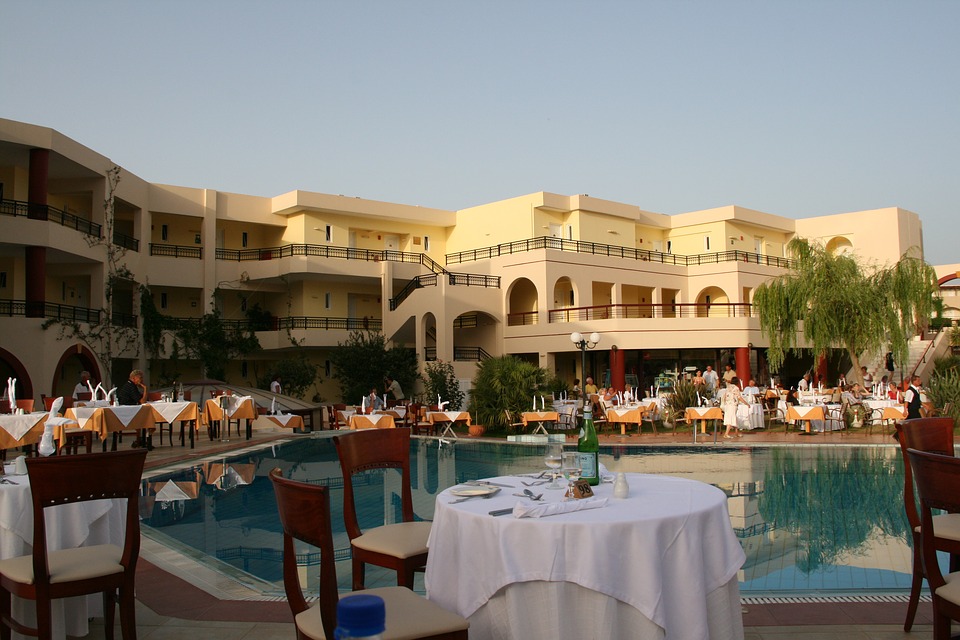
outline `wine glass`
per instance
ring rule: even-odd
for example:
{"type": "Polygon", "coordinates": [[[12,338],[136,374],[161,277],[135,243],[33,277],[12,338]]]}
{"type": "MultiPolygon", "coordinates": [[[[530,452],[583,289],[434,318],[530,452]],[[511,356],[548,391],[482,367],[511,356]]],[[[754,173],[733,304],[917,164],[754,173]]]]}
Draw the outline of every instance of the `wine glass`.
{"type": "Polygon", "coordinates": [[[561,466],[563,475],[568,480],[568,496],[573,496],[573,484],[580,479],[582,470],[579,453],[575,451],[570,452],[563,452],[562,457],[561,466]]]}
{"type": "Polygon", "coordinates": [[[552,444],[547,447],[544,457],[544,462],[551,472],[552,480],[550,484],[546,485],[545,489],[558,489],[562,488],[557,482],[557,475],[556,470],[561,468],[563,451],[563,447],[558,444],[552,444]]]}

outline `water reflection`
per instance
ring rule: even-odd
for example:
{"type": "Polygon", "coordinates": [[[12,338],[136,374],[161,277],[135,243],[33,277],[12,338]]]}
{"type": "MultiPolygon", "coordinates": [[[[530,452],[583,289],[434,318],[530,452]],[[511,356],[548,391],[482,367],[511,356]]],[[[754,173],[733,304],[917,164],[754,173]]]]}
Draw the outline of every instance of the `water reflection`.
{"type": "MultiPolygon", "coordinates": [[[[655,473],[692,478],[718,486],[727,494],[731,523],[748,557],[739,577],[744,594],[792,594],[825,591],[909,590],[911,556],[902,504],[902,465],[896,447],[830,447],[788,448],[622,448],[601,454],[601,461],[612,471],[655,473]]],[[[231,567],[278,586],[281,578],[281,538],[268,471],[279,466],[287,477],[329,486],[337,558],[344,561],[349,558],[349,543],[342,524],[342,478],[330,438],[299,439],[252,455],[211,462],[182,472],[155,477],[144,483],[141,511],[145,533],[195,549],[231,567]]],[[[500,445],[463,441],[438,447],[437,440],[414,440],[411,450],[412,487],[416,517],[432,519],[436,493],[460,482],[485,477],[529,472],[543,468],[543,446],[500,445]]],[[[357,495],[362,527],[400,520],[399,473],[370,472],[358,480],[357,495]]],[[[349,562],[340,562],[337,569],[342,587],[349,588],[349,562]]],[[[317,560],[310,549],[302,549],[302,564],[312,564],[317,560]]]]}

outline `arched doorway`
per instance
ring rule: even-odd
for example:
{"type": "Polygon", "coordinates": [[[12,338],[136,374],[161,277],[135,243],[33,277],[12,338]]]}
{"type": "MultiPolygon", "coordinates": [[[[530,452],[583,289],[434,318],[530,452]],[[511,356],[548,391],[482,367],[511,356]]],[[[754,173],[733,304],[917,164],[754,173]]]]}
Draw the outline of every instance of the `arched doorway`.
{"type": "Polygon", "coordinates": [[[520,278],[510,284],[507,295],[507,303],[508,325],[513,326],[531,324],[538,324],[538,296],[536,287],[532,281],[526,278],[520,278]]]}
{"type": "Polygon", "coordinates": [[[853,247],[852,243],[848,238],[841,236],[837,236],[828,241],[825,247],[826,251],[832,255],[840,255],[853,252],[853,247]]]}
{"type": "Polygon", "coordinates": [[[27,399],[34,398],[34,391],[30,377],[25,367],[15,355],[0,347],[0,380],[6,381],[9,378],[16,378],[17,382],[16,387],[16,397],[20,399],[27,399]]]}
{"type": "Polygon", "coordinates": [[[729,306],[730,301],[728,296],[722,288],[712,286],[704,289],[699,293],[696,302],[696,317],[720,317],[731,315],[732,311],[729,306]]]}
{"type": "Polygon", "coordinates": [[[50,388],[51,396],[71,395],[79,379],[80,371],[88,371],[91,375],[91,381],[95,384],[102,381],[101,372],[95,356],[87,347],[81,344],[76,344],[66,349],[60,358],[54,371],[54,375],[50,388]]]}

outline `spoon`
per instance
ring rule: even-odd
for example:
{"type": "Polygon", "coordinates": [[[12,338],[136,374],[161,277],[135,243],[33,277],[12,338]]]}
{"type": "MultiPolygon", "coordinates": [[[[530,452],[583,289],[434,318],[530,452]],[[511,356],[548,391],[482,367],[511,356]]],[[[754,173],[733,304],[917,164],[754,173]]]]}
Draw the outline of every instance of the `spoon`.
{"type": "Polygon", "coordinates": [[[542,498],[543,494],[535,494],[529,489],[523,489],[523,493],[533,501],[537,501],[542,498]]]}

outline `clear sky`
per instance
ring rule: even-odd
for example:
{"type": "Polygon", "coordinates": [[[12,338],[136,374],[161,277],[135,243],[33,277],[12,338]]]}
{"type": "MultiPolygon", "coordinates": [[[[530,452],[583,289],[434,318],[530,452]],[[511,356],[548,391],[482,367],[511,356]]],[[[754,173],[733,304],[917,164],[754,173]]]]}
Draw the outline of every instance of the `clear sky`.
{"type": "Polygon", "coordinates": [[[669,214],[733,204],[794,218],[899,205],[921,215],[928,262],[959,263],[960,1],[809,1],[602,2],[529,1],[201,1],[0,0],[0,117],[52,127],[150,181],[272,197],[296,188],[453,210],[542,190],[566,194],[584,193],[669,214]]]}

